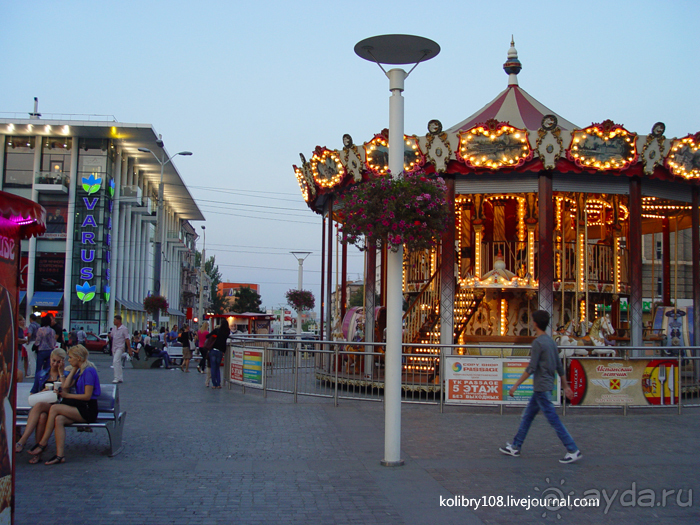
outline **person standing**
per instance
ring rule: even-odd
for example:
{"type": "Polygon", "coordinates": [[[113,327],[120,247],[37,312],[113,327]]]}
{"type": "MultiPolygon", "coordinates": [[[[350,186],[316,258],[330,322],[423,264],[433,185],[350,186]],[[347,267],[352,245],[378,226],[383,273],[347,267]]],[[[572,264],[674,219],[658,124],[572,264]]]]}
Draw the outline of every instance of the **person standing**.
{"type": "Polygon", "coordinates": [[[230,330],[227,319],[222,319],[220,326],[209,335],[216,337],[213,347],[209,353],[211,373],[211,383],[213,389],[221,389],[221,385],[220,366],[223,353],[226,349],[227,341],[230,330]]]}
{"type": "Polygon", "coordinates": [[[564,392],[567,398],[572,399],[574,394],[567,382],[556,344],[552,338],[545,332],[550,320],[550,314],[543,310],[537,310],[532,315],[533,328],[537,337],[532,343],[530,364],[509,391],[511,398],[517,389],[529,376],[534,374],[533,387],[533,394],[523,412],[521,422],[512,444],[507,443],[505,447],[499,448],[500,452],[506,455],[518,457],[532,422],[537,414],[541,410],[567,450],[566,456],[558,461],[562,463],[571,463],[581,459],[582,455],[570,434],[561,422],[551,401],[551,393],[555,385],[555,372],[559,374],[564,392]]]}
{"type": "Polygon", "coordinates": [[[77,332],[77,338],[78,344],[84,345],[86,341],[87,337],[87,335],[85,331],[84,332],[84,327],[81,326],[79,330],[77,332]]]}
{"type": "Polygon", "coordinates": [[[182,364],[179,368],[184,372],[189,373],[189,363],[192,357],[191,344],[192,339],[192,335],[189,330],[189,327],[185,324],[184,324],[178,337],[178,341],[182,344],[182,351],[183,357],[182,364]]]}
{"type": "MultiPolygon", "coordinates": [[[[197,338],[198,346],[201,357],[200,362],[198,366],[198,371],[201,373],[205,373],[207,369],[208,355],[208,350],[204,346],[209,329],[209,323],[205,321],[201,326],[197,333],[197,338]]],[[[209,384],[209,377],[206,382],[206,386],[210,385],[209,384]]]]}
{"type": "Polygon", "coordinates": [[[34,345],[40,325],[37,321],[38,315],[33,313],[30,317],[30,323],[27,329],[27,341],[26,346],[28,358],[28,373],[27,378],[33,378],[35,374],[37,353],[34,345]]]}
{"type": "Polygon", "coordinates": [[[127,348],[129,353],[131,353],[129,334],[130,336],[128,329],[122,323],[122,319],[121,315],[115,315],[114,320],[114,326],[110,333],[110,337],[113,355],[113,360],[114,376],[113,383],[122,383],[123,381],[122,355],[127,348]]]}
{"type": "Polygon", "coordinates": [[[41,319],[41,326],[37,332],[35,343],[37,348],[37,355],[33,391],[38,392],[40,380],[42,376],[41,371],[50,367],[50,359],[51,353],[56,346],[56,333],[51,326],[51,317],[48,315],[41,319]]]}

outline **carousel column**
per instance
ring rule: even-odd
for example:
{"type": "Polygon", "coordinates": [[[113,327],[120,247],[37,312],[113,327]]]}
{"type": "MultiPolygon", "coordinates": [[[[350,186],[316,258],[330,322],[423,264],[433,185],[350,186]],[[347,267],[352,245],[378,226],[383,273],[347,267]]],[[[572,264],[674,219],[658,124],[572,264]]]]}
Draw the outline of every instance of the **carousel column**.
{"type": "Polygon", "coordinates": [[[326,309],[327,327],[328,331],[327,338],[329,341],[333,336],[332,315],[331,317],[332,309],[331,293],[332,289],[332,270],[333,248],[333,203],[332,198],[329,200],[328,211],[327,246],[326,287],[327,292],[326,309]]]}
{"type": "Polygon", "coordinates": [[[630,181],[629,198],[629,236],[628,245],[630,264],[630,297],[629,312],[630,344],[634,347],[642,346],[643,303],[642,286],[642,205],[641,182],[640,177],[632,177],[630,181]]]}
{"type": "MultiPolygon", "coordinates": [[[[551,172],[541,172],[539,176],[538,201],[539,221],[539,246],[538,250],[539,270],[538,276],[539,286],[539,301],[538,308],[553,314],[553,305],[554,261],[553,226],[554,219],[553,214],[553,203],[552,176],[551,172]]],[[[547,332],[551,334],[552,324],[550,323],[547,332]]]]}
{"type": "Polygon", "coordinates": [[[692,284],[693,314],[694,339],[693,346],[700,346],[700,262],[700,188],[694,185],[692,188],[691,235],[691,245],[693,276],[692,284]]]}
{"type": "MultiPolygon", "coordinates": [[[[670,237],[670,220],[665,216],[662,220],[662,302],[664,306],[671,306],[671,260],[670,237]]],[[[656,249],[656,246],[652,247],[653,253],[656,249]]],[[[652,287],[656,285],[656,283],[652,283],[652,287]]]]}
{"type": "MultiPolygon", "coordinates": [[[[325,234],[326,218],[324,214],[321,224],[321,239],[322,243],[321,250],[321,290],[320,301],[319,338],[322,342],[325,338],[327,332],[324,325],[325,317],[325,265],[326,249],[325,242],[326,236],[325,234]]],[[[280,330],[280,334],[282,334],[284,325],[284,308],[283,306],[282,323],[280,330]]]]}
{"type": "MultiPolygon", "coordinates": [[[[441,238],[440,298],[440,345],[454,345],[454,307],[456,288],[456,280],[458,276],[455,271],[455,222],[454,218],[455,208],[455,180],[451,178],[445,180],[447,191],[445,197],[450,208],[449,213],[448,226],[441,238]]],[[[445,349],[445,354],[449,356],[449,349],[445,349]]],[[[438,372],[436,363],[436,373],[438,372]]]]}
{"type": "MultiPolygon", "coordinates": [[[[377,251],[376,246],[369,246],[366,252],[365,285],[364,293],[365,295],[364,301],[365,307],[365,341],[368,343],[374,342],[375,326],[375,309],[376,287],[376,257],[377,251]]],[[[364,368],[364,373],[365,379],[371,379],[373,375],[374,365],[373,353],[377,348],[368,344],[365,349],[364,368]]]]}
{"type": "Polygon", "coordinates": [[[341,260],[342,258],[341,267],[341,299],[340,316],[341,324],[344,319],[346,311],[347,301],[347,255],[348,257],[347,249],[347,244],[346,233],[343,231],[341,245],[342,251],[341,260]]]}

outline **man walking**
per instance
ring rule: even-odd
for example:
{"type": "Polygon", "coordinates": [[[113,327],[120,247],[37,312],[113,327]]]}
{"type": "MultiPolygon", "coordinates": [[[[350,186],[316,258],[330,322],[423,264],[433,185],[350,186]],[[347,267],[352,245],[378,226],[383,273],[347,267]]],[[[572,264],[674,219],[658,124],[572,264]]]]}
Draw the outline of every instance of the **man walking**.
{"type": "Polygon", "coordinates": [[[122,355],[127,348],[131,354],[130,346],[129,331],[122,323],[122,319],[121,315],[115,315],[114,320],[114,326],[110,333],[110,337],[113,355],[113,360],[114,378],[113,383],[123,383],[122,355]]]}
{"type": "Polygon", "coordinates": [[[523,443],[526,437],[531,424],[537,414],[541,410],[555,431],[567,450],[567,454],[559,462],[564,463],[571,463],[581,459],[582,455],[569,433],[561,422],[551,401],[551,393],[554,387],[555,372],[559,373],[565,395],[569,399],[573,398],[573,393],[567,382],[556,344],[550,336],[545,333],[550,319],[549,313],[543,310],[537,310],[532,315],[533,326],[537,337],[533,342],[531,349],[531,360],[526,369],[509,391],[509,395],[513,396],[517,388],[534,373],[533,388],[533,394],[522,415],[520,426],[512,444],[508,443],[503,447],[499,449],[503,454],[518,457],[523,443]]]}
{"type": "Polygon", "coordinates": [[[87,335],[85,331],[84,332],[84,327],[81,326],[79,330],[77,332],[77,338],[78,344],[84,345],[86,341],[87,337],[87,335]]]}
{"type": "Polygon", "coordinates": [[[27,351],[28,359],[28,371],[27,378],[33,378],[35,375],[37,354],[34,345],[39,327],[37,320],[38,315],[34,313],[30,315],[30,323],[27,329],[27,342],[25,346],[27,351]]]}

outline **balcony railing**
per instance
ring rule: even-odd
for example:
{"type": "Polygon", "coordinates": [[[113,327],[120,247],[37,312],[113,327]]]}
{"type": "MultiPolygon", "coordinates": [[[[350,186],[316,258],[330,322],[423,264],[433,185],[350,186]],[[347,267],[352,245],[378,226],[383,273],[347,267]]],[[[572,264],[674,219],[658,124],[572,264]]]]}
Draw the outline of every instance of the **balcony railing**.
{"type": "Polygon", "coordinates": [[[70,178],[68,173],[60,172],[35,172],[35,188],[37,191],[66,193],[70,182],[70,178]]]}

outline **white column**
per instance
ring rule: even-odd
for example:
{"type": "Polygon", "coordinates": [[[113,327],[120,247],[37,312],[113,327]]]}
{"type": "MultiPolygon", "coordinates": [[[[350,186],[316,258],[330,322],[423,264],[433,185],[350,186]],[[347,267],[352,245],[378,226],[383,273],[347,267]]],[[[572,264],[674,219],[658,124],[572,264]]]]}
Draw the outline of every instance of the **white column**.
{"type": "Polygon", "coordinates": [[[117,283],[121,282],[121,277],[118,273],[118,267],[117,262],[120,256],[121,248],[119,241],[119,237],[121,232],[120,223],[120,207],[122,176],[123,172],[127,169],[128,164],[123,157],[123,153],[120,146],[117,151],[117,158],[118,162],[114,171],[115,193],[113,199],[111,240],[110,271],[110,297],[108,305],[107,325],[110,326],[115,314],[115,301],[117,293],[117,283]]]}
{"type": "MultiPolygon", "coordinates": [[[[25,315],[25,319],[29,320],[32,309],[30,305],[34,292],[35,268],[37,241],[36,236],[32,236],[29,240],[28,257],[27,286],[26,304],[25,315]]],[[[36,174],[41,171],[42,136],[35,136],[35,143],[34,159],[33,167],[31,200],[38,203],[38,192],[36,189],[36,174]]]]}
{"type": "MultiPolygon", "coordinates": [[[[389,250],[387,254],[387,336],[385,374],[385,449],[382,464],[386,466],[396,466],[404,464],[401,458],[401,417],[402,349],[402,279],[403,247],[394,252],[389,250]]],[[[406,73],[401,69],[393,69],[388,72],[391,93],[390,102],[389,151],[389,168],[395,179],[403,170],[404,144],[404,101],[402,95],[406,73]]]]}
{"type": "Polygon", "coordinates": [[[0,133],[0,191],[4,190],[3,189],[4,183],[4,162],[6,143],[6,136],[0,133]]]}
{"type": "MultiPolygon", "coordinates": [[[[117,270],[115,277],[115,293],[118,298],[124,299],[124,289],[125,273],[124,264],[126,255],[125,250],[126,212],[125,207],[121,202],[121,197],[114,205],[119,207],[118,218],[118,234],[115,246],[117,270]]],[[[128,172],[131,168],[131,161],[129,161],[125,167],[121,177],[120,185],[123,185],[127,177],[128,172]]],[[[108,321],[111,322],[111,317],[108,321]]]]}
{"type": "Polygon", "coordinates": [[[66,238],[65,266],[64,277],[64,327],[70,330],[71,312],[71,300],[75,284],[72,280],[73,252],[74,246],[75,215],[76,205],[76,193],[78,173],[78,149],[79,137],[72,137],[72,143],[70,163],[70,175],[68,207],[66,230],[67,233],[66,238]]]}

